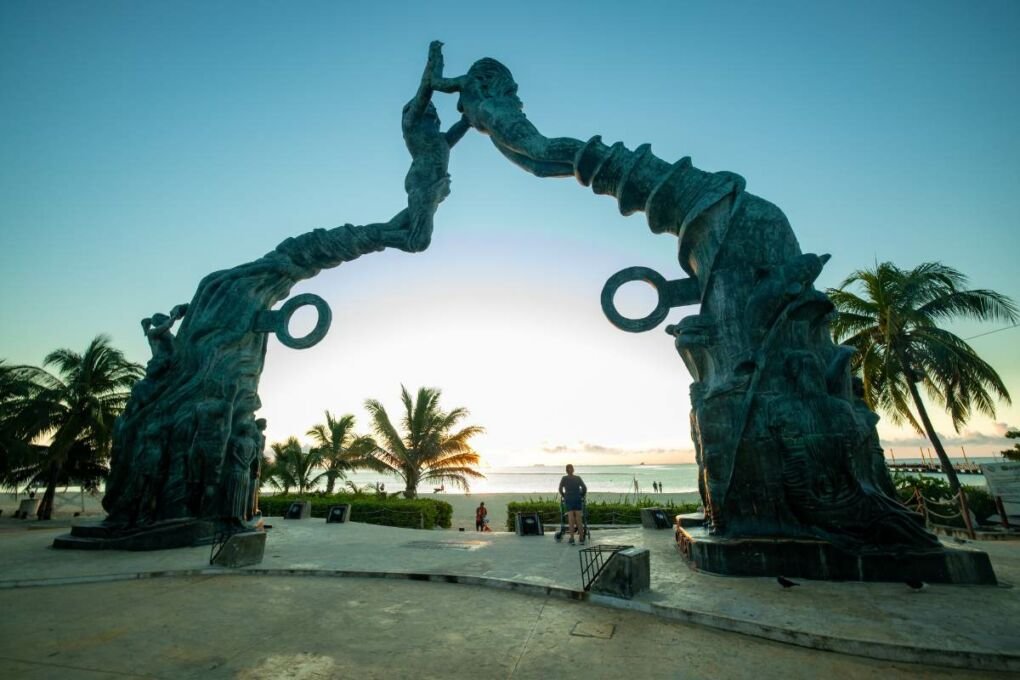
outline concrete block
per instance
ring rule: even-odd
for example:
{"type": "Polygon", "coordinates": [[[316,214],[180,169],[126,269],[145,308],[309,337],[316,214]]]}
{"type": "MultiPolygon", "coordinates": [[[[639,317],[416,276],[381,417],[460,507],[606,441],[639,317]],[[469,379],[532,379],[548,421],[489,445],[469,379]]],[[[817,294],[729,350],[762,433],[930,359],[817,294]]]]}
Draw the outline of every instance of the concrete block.
{"type": "Polygon", "coordinates": [[[544,529],[538,513],[525,513],[517,512],[515,515],[515,528],[517,536],[540,535],[544,535],[544,529]]]}
{"type": "Polygon", "coordinates": [[[30,516],[34,516],[37,512],[41,500],[37,498],[28,498],[20,501],[19,507],[15,514],[15,518],[26,519],[30,516]]]}
{"type": "Polygon", "coordinates": [[[642,527],[648,529],[667,529],[672,527],[672,522],[663,508],[651,507],[649,508],[643,508],[640,510],[642,527]]]}
{"type": "Polygon", "coordinates": [[[311,516],[311,512],[312,506],[310,501],[294,501],[288,508],[283,519],[309,519],[311,516]]]}
{"type": "Polygon", "coordinates": [[[247,531],[234,534],[228,538],[226,542],[211,560],[211,564],[226,567],[242,567],[261,563],[263,559],[267,534],[263,531],[247,531]]]}
{"type": "Polygon", "coordinates": [[[330,507],[326,519],[326,523],[347,523],[350,518],[352,508],[352,504],[338,504],[330,507]]]}
{"type": "Polygon", "coordinates": [[[590,588],[591,592],[630,599],[639,593],[650,588],[650,551],[645,548],[629,548],[614,553],[590,588]]]}

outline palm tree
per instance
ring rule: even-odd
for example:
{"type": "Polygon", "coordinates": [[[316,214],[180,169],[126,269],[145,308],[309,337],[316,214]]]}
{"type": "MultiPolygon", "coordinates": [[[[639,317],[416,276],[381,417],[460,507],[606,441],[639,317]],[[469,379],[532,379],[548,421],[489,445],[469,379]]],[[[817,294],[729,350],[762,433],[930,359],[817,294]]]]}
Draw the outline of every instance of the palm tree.
{"type": "Polygon", "coordinates": [[[470,447],[470,439],[485,430],[478,426],[466,426],[455,432],[451,430],[470,413],[465,408],[456,408],[446,413],[439,408],[440,389],[421,387],[415,400],[402,385],[402,400],[405,410],[402,421],[403,436],[395,429],[383,405],[375,400],[367,400],[365,405],[373,420],[373,426],[378,438],[374,455],[385,467],[405,481],[405,498],[416,498],[418,483],[426,481],[448,482],[465,490],[469,490],[468,478],[485,478],[475,468],[479,462],[479,455],[470,447]]]}
{"type": "Polygon", "coordinates": [[[51,519],[57,483],[69,481],[68,473],[82,481],[94,484],[105,469],[103,462],[108,455],[115,418],[123,411],[130,394],[130,389],[144,374],[143,367],[126,359],[121,351],[111,346],[109,336],[97,335],[82,354],[66,349],[58,349],[44,358],[44,366],[56,368],[58,376],[43,369],[22,369],[22,375],[33,383],[28,393],[14,400],[5,419],[5,428],[26,443],[45,438],[50,440],[48,447],[33,464],[38,468],[31,480],[45,483],[46,489],[38,511],[38,519],[51,519]]]}
{"type": "Polygon", "coordinates": [[[368,436],[360,436],[354,433],[355,415],[346,414],[337,419],[327,410],[325,414],[325,423],[316,424],[306,434],[311,437],[314,443],[313,448],[320,454],[325,470],[323,474],[327,481],[326,493],[333,494],[336,479],[346,479],[346,473],[361,468],[380,469],[377,459],[370,454],[376,448],[374,440],[368,436]]]}
{"type": "Polygon", "coordinates": [[[25,479],[24,469],[38,456],[29,443],[18,429],[17,414],[23,401],[38,391],[36,376],[39,370],[31,367],[7,365],[5,361],[0,360],[0,487],[9,487],[16,490],[25,479]]]}
{"type": "Polygon", "coordinates": [[[865,402],[873,409],[888,413],[893,424],[909,423],[918,433],[926,434],[935,449],[954,493],[959,490],[959,481],[926,410],[917,384],[923,385],[931,401],[948,411],[957,433],[975,411],[994,417],[996,397],[1009,404],[1009,393],[996,371],[978,356],[964,340],[936,324],[959,317],[988,321],[1017,322],[1018,309],[1010,298],[990,290],[966,290],[967,279],[960,272],[940,263],[926,263],[907,271],[887,262],[870,269],[856,271],[846,278],[839,288],[827,292],[839,312],[832,324],[833,339],[857,349],[851,367],[863,377],[865,402]],[[857,284],[864,290],[860,295],[847,289],[857,284]]]}
{"type": "Polygon", "coordinates": [[[298,493],[302,494],[317,483],[324,473],[314,474],[316,468],[320,466],[323,457],[314,449],[304,452],[297,438],[292,436],[282,443],[272,443],[271,447],[274,453],[274,459],[267,472],[264,476],[271,485],[282,490],[284,494],[288,494],[292,487],[297,487],[298,493]]]}

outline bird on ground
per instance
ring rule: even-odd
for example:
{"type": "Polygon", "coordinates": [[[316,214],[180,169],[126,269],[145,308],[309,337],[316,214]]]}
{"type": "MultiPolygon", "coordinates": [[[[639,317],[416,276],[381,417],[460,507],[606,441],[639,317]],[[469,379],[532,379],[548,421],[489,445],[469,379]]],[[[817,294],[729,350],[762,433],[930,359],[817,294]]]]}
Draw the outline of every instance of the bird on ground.
{"type": "Polygon", "coordinates": [[[797,586],[801,585],[801,584],[790,580],[780,575],[777,578],[777,584],[781,585],[784,590],[797,586]]]}
{"type": "Polygon", "coordinates": [[[928,588],[928,584],[920,580],[908,580],[904,583],[914,592],[920,592],[928,588]]]}

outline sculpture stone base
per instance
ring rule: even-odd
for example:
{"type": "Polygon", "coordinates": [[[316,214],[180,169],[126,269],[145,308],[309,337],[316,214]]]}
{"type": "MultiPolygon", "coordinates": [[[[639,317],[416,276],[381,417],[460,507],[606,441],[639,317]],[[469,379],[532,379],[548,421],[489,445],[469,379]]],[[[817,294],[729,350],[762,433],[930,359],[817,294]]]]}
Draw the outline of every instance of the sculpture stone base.
{"type": "Polygon", "coordinates": [[[816,540],[761,538],[732,539],[710,536],[706,528],[678,526],[675,531],[678,548],[691,567],[697,570],[723,575],[740,576],[783,576],[823,580],[903,582],[913,580],[936,583],[983,585],[996,585],[997,581],[987,554],[979,550],[947,548],[930,552],[869,551],[861,554],[847,552],[826,541],[816,540]]]}
{"type": "Polygon", "coordinates": [[[58,536],[53,543],[53,548],[70,549],[101,550],[106,549],[139,551],[177,548],[211,544],[219,528],[216,521],[205,519],[186,518],[178,520],[170,520],[147,525],[142,528],[127,528],[114,526],[99,522],[77,524],[72,526],[71,533],[58,536]]]}
{"type": "Polygon", "coordinates": [[[706,519],[704,512],[696,512],[694,513],[679,514],[675,516],[675,524],[684,527],[700,527],[704,526],[706,519]]]}

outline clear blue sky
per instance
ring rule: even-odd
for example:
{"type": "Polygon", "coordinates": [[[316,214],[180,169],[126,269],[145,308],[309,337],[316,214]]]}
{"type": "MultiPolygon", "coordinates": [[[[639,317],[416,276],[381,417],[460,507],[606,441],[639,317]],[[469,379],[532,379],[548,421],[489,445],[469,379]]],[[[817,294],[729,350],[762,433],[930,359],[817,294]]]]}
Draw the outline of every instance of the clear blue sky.
{"type": "MultiPolygon", "coordinates": [[[[667,161],[689,154],[699,168],[740,172],[751,190],[786,211],[805,251],[833,253],[820,285],[836,285],[849,271],[887,259],[905,267],[939,259],[968,273],[973,283],[1020,299],[1016,244],[1020,211],[1020,3],[1014,1],[756,2],[368,2],[7,2],[0,13],[0,358],[37,365],[54,347],[81,348],[102,331],[139,362],[148,357],[138,320],[189,299],[203,274],[257,258],[285,238],[315,227],[386,220],[404,206],[403,177],[409,162],[399,131],[399,109],[415,91],[430,39],[444,40],[448,74],[459,74],[482,55],[498,58],[513,70],[529,116],[545,134],[650,144],[667,161]]],[[[647,265],[676,278],[675,239],[650,235],[642,216],[621,218],[614,202],[567,180],[539,180],[508,164],[484,138],[472,132],[452,154],[453,193],[437,214],[433,246],[420,256],[386,252],[332,270],[297,288],[324,296],[335,311],[328,338],[310,351],[292,351],[272,340],[261,390],[272,438],[303,433],[326,409],[359,414],[366,396],[395,405],[400,383],[443,387],[447,405],[465,405],[489,432],[478,446],[493,464],[689,459],[687,375],[663,331],[626,335],[606,323],[597,304],[604,279],[626,265],[647,265]],[[560,446],[575,453],[542,455],[560,446]]],[[[1020,401],[1020,328],[973,340],[1020,401]]],[[[979,418],[961,442],[975,445],[1020,420],[1020,407],[1002,407],[997,422],[979,418]]],[[[650,304],[651,291],[624,289],[620,297],[636,317],[650,304]]],[[[906,452],[908,433],[883,428],[887,443],[906,452]]],[[[954,328],[966,337],[992,328],[967,323],[954,328]]],[[[452,123],[454,100],[445,97],[439,111],[452,123]]]]}

